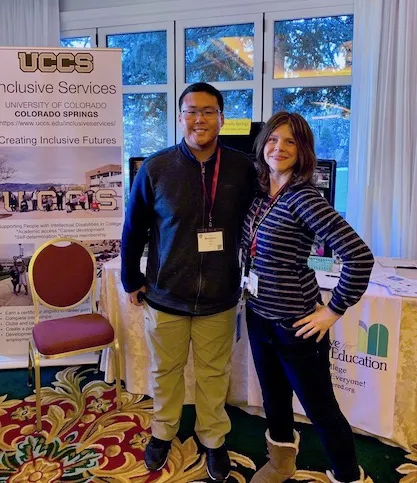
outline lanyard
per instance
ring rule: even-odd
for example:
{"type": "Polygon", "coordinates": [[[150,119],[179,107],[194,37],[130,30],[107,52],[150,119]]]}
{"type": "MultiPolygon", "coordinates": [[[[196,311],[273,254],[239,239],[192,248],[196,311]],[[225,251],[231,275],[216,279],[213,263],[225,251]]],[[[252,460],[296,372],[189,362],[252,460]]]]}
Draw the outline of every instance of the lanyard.
{"type": "Polygon", "coordinates": [[[259,227],[263,222],[278,201],[281,196],[286,189],[289,183],[285,183],[269,201],[264,211],[260,217],[259,221],[256,224],[256,218],[260,215],[263,203],[263,200],[261,199],[259,204],[251,221],[250,222],[250,256],[252,260],[256,256],[257,240],[257,232],[259,227]]]}
{"type": "Polygon", "coordinates": [[[202,177],[202,184],[205,198],[206,198],[209,208],[209,228],[212,228],[212,212],[216,196],[219,174],[220,165],[221,151],[220,146],[217,149],[216,161],[213,178],[211,190],[211,197],[208,196],[208,194],[205,182],[205,167],[203,163],[202,166],[201,171],[202,177]]]}

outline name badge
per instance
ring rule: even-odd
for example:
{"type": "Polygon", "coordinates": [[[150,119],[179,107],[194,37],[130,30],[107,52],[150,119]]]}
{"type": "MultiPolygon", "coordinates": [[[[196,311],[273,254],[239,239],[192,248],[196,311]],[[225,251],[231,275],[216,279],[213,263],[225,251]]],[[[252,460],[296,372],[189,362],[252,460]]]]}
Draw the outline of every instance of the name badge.
{"type": "Polygon", "coordinates": [[[244,274],[242,274],[241,283],[240,287],[243,288],[245,298],[249,298],[249,294],[254,295],[252,296],[258,297],[258,286],[259,278],[257,274],[256,274],[254,270],[250,270],[248,276],[244,276],[244,274]]]}
{"type": "Polygon", "coordinates": [[[256,297],[258,297],[258,286],[259,278],[257,274],[252,270],[250,270],[249,273],[248,280],[246,285],[246,289],[247,289],[249,293],[256,297]]]}
{"type": "Polygon", "coordinates": [[[222,251],[224,250],[223,237],[223,229],[209,229],[207,230],[200,230],[197,232],[198,246],[198,252],[209,252],[222,251]]]}

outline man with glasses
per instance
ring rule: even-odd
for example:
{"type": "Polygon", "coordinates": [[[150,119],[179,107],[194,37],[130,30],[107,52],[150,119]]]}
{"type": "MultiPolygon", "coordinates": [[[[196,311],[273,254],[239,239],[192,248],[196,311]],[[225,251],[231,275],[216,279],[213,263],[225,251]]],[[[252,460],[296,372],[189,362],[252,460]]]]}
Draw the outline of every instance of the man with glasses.
{"type": "Polygon", "coordinates": [[[236,307],[240,294],[240,273],[238,259],[242,223],[255,190],[256,172],[249,157],[220,143],[217,137],[224,122],[223,97],[217,89],[206,83],[196,83],[185,89],[179,100],[179,121],[184,137],[180,144],[165,149],[147,158],[134,179],[122,235],[122,283],[132,303],[144,307],[146,339],[151,352],[154,399],[154,416],[152,424],[152,435],[145,452],[145,464],[149,470],[159,470],[166,464],[171,443],[178,431],[184,398],[184,368],[188,359],[189,347],[192,340],[195,379],[196,434],[207,453],[207,468],[210,478],[216,481],[226,481],[230,471],[230,462],[225,445],[225,436],[230,430],[230,421],[224,407],[230,378],[232,345],[235,329],[236,307]],[[140,260],[145,244],[150,241],[146,276],[140,272],[140,260]]]}

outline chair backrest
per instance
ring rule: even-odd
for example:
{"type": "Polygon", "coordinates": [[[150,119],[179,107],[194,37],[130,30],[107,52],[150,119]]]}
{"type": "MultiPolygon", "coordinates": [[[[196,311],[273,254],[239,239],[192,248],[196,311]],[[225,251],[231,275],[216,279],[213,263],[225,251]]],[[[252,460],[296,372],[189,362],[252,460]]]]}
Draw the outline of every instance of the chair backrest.
{"type": "MultiPolygon", "coordinates": [[[[38,309],[38,302],[47,307],[59,310],[63,310],[78,306],[90,296],[95,299],[96,264],[94,254],[79,241],[69,238],[57,238],[44,243],[34,254],[29,265],[29,280],[36,313],[38,309]]],[[[91,305],[94,307],[94,299],[91,305]]]]}

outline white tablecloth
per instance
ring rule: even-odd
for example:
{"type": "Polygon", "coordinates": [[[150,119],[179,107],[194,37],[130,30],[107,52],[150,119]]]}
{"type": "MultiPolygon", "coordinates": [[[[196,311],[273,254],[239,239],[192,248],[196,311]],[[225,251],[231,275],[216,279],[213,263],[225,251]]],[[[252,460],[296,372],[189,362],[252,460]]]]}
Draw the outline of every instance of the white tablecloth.
{"type": "MultiPolygon", "coordinates": [[[[382,364],[395,365],[395,373],[392,381],[385,379],[369,380],[364,371],[369,370],[359,364],[347,365],[337,360],[333,361],[340,372],[345,367],[355,371],[343,379],[335,381],[339,386],[336,393],[343,411],[352,425],[358,429],[384,438],[407,449],[417,442],[417,351],[415,347],[417,332],[417,299],[404,299],[390,296],[385,288],[371,284],[360,303],[350,309],[338,323],[336,332],[331,334],[331,340],[336,341],[344,337],[341,333],[348,327],[351,352],[358,350],[352,346],[359,343],[359,333],[374,323],[388,327],[390,346],[396,348],[394,353],[389,354],[390,363],[386,357],[361,355],[376,364],[375,374],[385,376],[382,364]],[[377,411],[381,420],[381,427],[369,426],[367,419],[372,412],[377,411]],[[364,387],[369,386],[368,403],[364,404],[364,387]],[[392,393],[392,405],[388,404],[392,393]],[[376,397],[376,390],[380,392],[380,396],[376,397]],[[396,326],[399,333],[395,337],[396,326]],[[385,414],[387,407],[392,408],[385,414]],[[370,383],[374,385],[371,390],[370,383]],[[396,340],[397,344],[391,345],[396,340]]],[[[142,308],[131,305],[120,281],[120,259],[115,259],[103,265],[100,303],[101,309],[110,319],[113,324],[119,319],[123,367],[122,375],[127,389],[130,393],[153,395],[150,380],[150,356],[144,335],[142,308]]],[[[254,413],[262,414],[262,400],[250,350],[245,323],[241,325],[239,342],[235,340],[232,362],[232,375],[227,402],[254,413]]],[[[191,352],[185,371],[186,392],[185,403],[194,403],[194,378],[191,352]]],[[[112,382],[114,378],[112,355],[105,350],[102,361],[102,368],[105,372],[106,381],[112,382]]]]}

